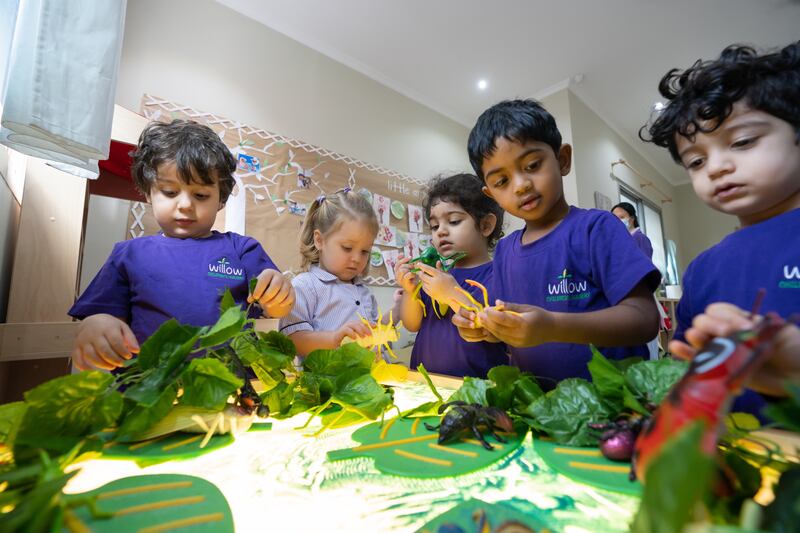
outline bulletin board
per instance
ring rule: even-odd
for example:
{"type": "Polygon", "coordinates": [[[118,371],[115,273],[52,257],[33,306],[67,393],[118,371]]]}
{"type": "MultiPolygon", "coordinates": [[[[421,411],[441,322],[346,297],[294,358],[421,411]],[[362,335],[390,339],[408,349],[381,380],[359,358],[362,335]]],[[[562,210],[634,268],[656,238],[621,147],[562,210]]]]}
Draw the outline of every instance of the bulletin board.
{"type": "MultiPolygon", "coordinates": [[[[425,221],[421,206],[424,185],[423,181],[300,141],[152,96],[144,94],[140,112],[149,120],[166,122],[176,119],[190,119],[207,125],[215,131],[230,149],[239,163],[235,175],[236,185],[224,209],[218,216],[214,228],[221,231],[234,231],[257,239],[277,265],[284,271],[299,272],[301,261],[299,250],[300,231],[306,211],[317,197],[348,187],[370,199],[381,228],[373,246],[365,282],[375,285],[394,285],[393,268],[399,254],[416,256],[430,244],[430,231],[425,221]]],[[[129,217],[129,238],[155,234],[159,229],[148,204],[132,201],[129,217]]]]}

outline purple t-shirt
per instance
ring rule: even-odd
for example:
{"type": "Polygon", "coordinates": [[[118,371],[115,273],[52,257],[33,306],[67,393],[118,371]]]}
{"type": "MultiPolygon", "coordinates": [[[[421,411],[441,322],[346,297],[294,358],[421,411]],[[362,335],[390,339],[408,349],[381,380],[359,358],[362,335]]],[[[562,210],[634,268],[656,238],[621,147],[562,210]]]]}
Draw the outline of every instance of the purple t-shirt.
{"type": "MultiPolygon", "coordinates": [[[[449,308],[445,316],[438,318],[433,308],[433,303],[427,294],[421,291],[420,296],[425,306],[426,311],[412,350],[410,368],[415,369],[421,362],[431,372],[461,377],[467,376],[485,378],[489,369],[496,366],[509,364],[509,359],[506,353],[506,345],[502,343],[490,343],[486,342],[474,343],[465,341],[459,336],[457,328],[450,322],[454,312],[449,308]]],[[[464,282],[468,278],[487,286],[491,283],[493,266],[491,261],[485,264],[468,268],[454,268],[449,271],[463,289],[467,290],[477,301],[482,302],[483,297],[480,289],[464,282]]]]}
{"type": "MultiPolygon", "coordinates": [[[[645,282],[649,290],[656,290],[661,275],[651,261],[644,256],[626,230],[612,214],[599,210],[570,207],[568,214],[551,233],[532,243],[524,245],[520,242],[525,230],[517,230],[499,242],[494,257],[494,285],[490,298],[509,302],[534,305],[551,311],[576,313],[600,310],[619,304],[641,281],[645,282]]],[[[535,347],[521,348],[510,347],[512,364],[539,377],[543,388],[553,388],[558,381],[571,377],[591,378],[586,365],[592,359],[589,345],[566,343],[546,343],[535,347]]],[[[597,347],[605,356],[612,359],[649,355],[645,344],[625,347],[597,347]]]]}
{"type": "Polygon", "coordinates": [[[68,313],[72,317],[81,319],[94,314],[105,313],[121,318],[129,324],[138,341],[143,342],[164,322],[174,317],[181,323],[202,326],[213,324],[219,317],[220,298],[226,289],[230,289],[234,300],[241,305],[245,303],[248,295],[248,282],[266,268],[278,270],[256,239],[229,232],[221,233],[214,231],[210,237],[202,239],[181,239],[166,237],[162,234],[137,238],[117,243],[105,264],[68,313]]]}
{"type": "MultiPolygon", "coordinates": [[[[785,318],[800,311],[800,209],[795,209],[760,223],[740,229],[727,236],[719,243],[700,254],[687,268],[683,278],[684,291],[676,310],[677,326],[675,338],[685,341],[685,333],[696,316],[704,312],[707,306],[716,302],[727,302],[750,311],[760,288],[766,289],[759,313],[774,312],[785,318]]],[[[763,397],[748,389],[734,404],[733,410],[758,414],[764,403],[763,397]]]]}
{"type": "Polygon", "coordinates": [[[637,227],[636,230],[631,234],[636,244],[639,248],[647,257],[647,258],[652,260],[653,252],[652,244],[649,238],[637,227]]]}

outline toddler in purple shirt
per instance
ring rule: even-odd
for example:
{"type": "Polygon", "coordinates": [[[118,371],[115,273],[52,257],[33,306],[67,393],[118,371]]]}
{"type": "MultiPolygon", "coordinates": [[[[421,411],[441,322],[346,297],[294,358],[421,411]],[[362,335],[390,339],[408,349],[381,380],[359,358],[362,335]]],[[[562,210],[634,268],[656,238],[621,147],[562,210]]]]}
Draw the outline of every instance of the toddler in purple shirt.
{"type": "Polygon", "coordinates": [[[194,326],[212,325],[218,319],[220,298],[227,288],[241,306],[250,301],[257,301],[269,316],[279,317],[289,313],[294,302],[294,290],[256,240],[236,234],[212,231],[217,212],[223,207],[233,189],[236,160],[212,129],[191,121],[175,120],[170,123],[150,123],[142,133],[133,158],[132,172],[135,184],[148,199],[161,230],[160,234],[119,242],[100,271],[70,310],[68,315],[82,320],[71,357],[78,369],[115,369],[139,351],[139,345],[170,317],[194,326]],[[252,295],[248,295],[249,280],[256,276],[258,280],[252,295]]]}

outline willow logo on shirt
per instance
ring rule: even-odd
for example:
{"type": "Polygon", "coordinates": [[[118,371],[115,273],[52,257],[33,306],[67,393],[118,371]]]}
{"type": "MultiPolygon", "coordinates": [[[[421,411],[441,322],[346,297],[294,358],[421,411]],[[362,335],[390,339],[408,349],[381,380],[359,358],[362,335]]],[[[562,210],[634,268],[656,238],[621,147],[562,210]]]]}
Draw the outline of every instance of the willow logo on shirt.
{"type": "Polygon", "coordinates": [[[792,267],[788,265],[783,265],[783,275],[784,279],[779,282],[779,288],[800,289],[800,268],[796,265],[792,267]]]}
{"type": "Polygon", "coordinates": [[[226,279],[239,280],[239,281],[244,280],[244,272],[243,268],[234,266],[224,257],[212,264],[208,264],[208,276],[226,279]]]}
{"type": "Polygon", "coordinates": [[[559,276],[556,276],[557,283],[548,283],[548,295],[545,300],[549,302],[588,299],[591,296],[587,288],[587,281],[583,281],[573,280],[573,275],[568,273],[566,267],[559,276]]]}

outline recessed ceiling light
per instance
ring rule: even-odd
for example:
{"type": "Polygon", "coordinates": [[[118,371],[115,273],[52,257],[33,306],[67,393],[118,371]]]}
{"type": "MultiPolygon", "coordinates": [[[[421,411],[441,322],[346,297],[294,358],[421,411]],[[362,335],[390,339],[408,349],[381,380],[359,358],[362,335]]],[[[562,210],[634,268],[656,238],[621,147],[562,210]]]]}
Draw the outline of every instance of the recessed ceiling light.
{"type": "Polygon", "coordinates": [[[488,83],[487,80],[483,79],[482,79],[477,82],[477,88],[482,91],[486,89],[488,87],[488,83]]]}

